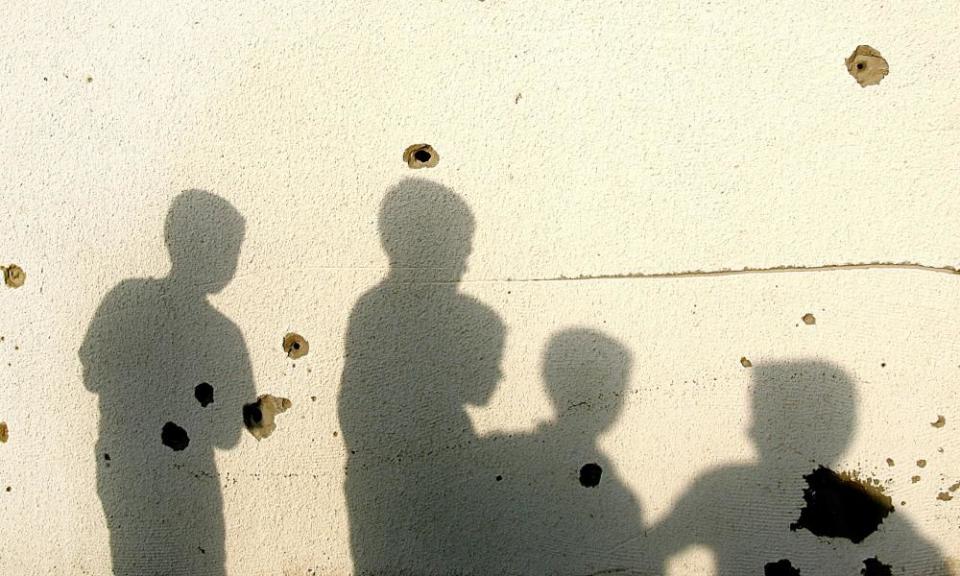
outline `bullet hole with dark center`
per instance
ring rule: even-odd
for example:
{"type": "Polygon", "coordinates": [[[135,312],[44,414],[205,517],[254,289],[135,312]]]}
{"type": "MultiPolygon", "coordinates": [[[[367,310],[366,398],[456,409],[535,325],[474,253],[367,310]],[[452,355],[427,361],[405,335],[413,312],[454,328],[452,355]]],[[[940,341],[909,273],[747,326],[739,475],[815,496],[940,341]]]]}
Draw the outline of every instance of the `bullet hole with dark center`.
{"type": "Polygon", "coordinates": [[[800,576],[800,572],[798,568],[793,567],[790,561],[785,559],[783,559],[776,562],[767,563],[764,567],[764,576],[800,576]]]}
{"type": "Polygon", "coordinates": [[[584,487],[595,487],[599,485],[602,473],[602,469],[597,463],[588,463],[581,468],[579,474],[579,482],[584,487]]]}
{"type": "Polygon", "coordinates": [[[276,428],[275,416],[287,410],[292,406],[292,402],[287,398],[275,397],[269,394],[265,394],[258,397],[256,402],[244,405],[242,411],[244,424],[247,429],[258,441],[271,435],[276,428]]]}
{"type": "Polygon", "coordinates": [[[892,567],[879,561],[877,557],[864,559],[864,563],[865,567],[861,570],[861,576],[892,576],[892,567]]]}
{"type": "Polygon", "coordinates": [[[107,453],[105,453],[104,456],[104,460],[108,462],[111,461],[111,458],[109,454],[107,453]]]}
{"type": "Polygon", "coordinates": [[[285,335],[282,344],[283,349],[291,359],[297,359],[306,355],[309,351],[309,342],[300,335],[292,332],[285,335]]]}
{"type": "Polygon", "coordinates": [[[498,482],[502,481],[503,477],[502,475],[497,475],[496,477],[496,481],[498,482]]]}
{"type": "Polygon", "coordinates": [[[862,70],[865,68],[865,64],[861,62],[857,64],[856,67],[858,70],[862,70]]]}
{"type": "Polygon", "coordinates": [[[12,488],[11,486],[7,486],[5,490],[7,492],[11,492],[12,488]]]}
{"type": "Polygon", "coordinates": [[[203,408],[214,402],[214,389],[208,382],[202,382],[195,387],[194,393],[195,397],[203,408]]]}
{"type": "Polygon", "coordinates": [[[846,538],[857,544],[875,531],[887,516],[894,511],[891,498],[882,493],[881,488],[860,481],[848,474],[840,474],[821,466],[810,474],[803,476],[809,486],[803,490],[803,497],[806,505],[801,511],[799,519],[789,527],[794,531],[803,528],[817,536],[846,538]]]}
{"type": "Polygon", "coordinates": [[[172,422],[168,422],[162,427],[161,437],[162,443],[175,451],[183,451],[189,444],[189,437],[184,429],[172,422]]]}
{"type": "Polygon", "coordinates": [[[435,150],[428,144],[414,144],[405,149],[403,155],[403,160],[407,163],[409,167],[414,169],[427,168],[431,168],[437,165],[439,161],[439,156],[435,150]]]}
{"type": "Polygon", "coordinates": [[[199,550],[201,554],[205,554],[206,552],[204,548],[198,546],[198,550],[199,550]]]}

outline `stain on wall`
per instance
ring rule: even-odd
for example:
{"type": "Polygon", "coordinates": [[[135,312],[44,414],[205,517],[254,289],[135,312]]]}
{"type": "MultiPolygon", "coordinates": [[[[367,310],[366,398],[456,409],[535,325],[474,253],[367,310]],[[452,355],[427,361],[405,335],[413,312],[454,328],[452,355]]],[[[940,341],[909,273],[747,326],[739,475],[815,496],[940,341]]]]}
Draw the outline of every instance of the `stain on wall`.
{"type": "Polygon", "coordinates": [[[791,526],[791,530],[806,529],[818,536],[846,538],[857,544],[877,530],[883,521],[894,509],[891,498],[882,492],[882,489],[869,482],[865,482],[848,473],[837,473],[821,465],[812,473],[804,476],[808,486],[804,491],[804,498],[806,505],[801,511],[799,519],[791,526]]]}

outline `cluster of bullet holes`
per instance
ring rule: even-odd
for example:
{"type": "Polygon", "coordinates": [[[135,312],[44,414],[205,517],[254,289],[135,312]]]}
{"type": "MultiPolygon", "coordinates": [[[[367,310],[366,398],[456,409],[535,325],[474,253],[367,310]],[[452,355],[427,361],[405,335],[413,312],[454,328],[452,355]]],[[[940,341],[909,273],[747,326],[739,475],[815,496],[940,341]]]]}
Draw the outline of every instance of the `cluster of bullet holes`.
{"type": "Polygon", "coordinates": [[[290,359],[297,359],[306,355],[309,350],[309,343],[301,335],[294,333],[289,333],[283,338],[282,347],[290,359]]]}
{"type": "Polygon", "coordinates": [[[11,264],[8,266],[0,266],[0,270],[3,276],[5,285],[11,288],[19,288],[25,283],[26,275],[24,270],[16,264],[11,264]]]}
{"type": "Polygon", "coordinates": [[[889,72],[889,67],[887,61],[882,57],[878,51],[867,45],[859,45],[845,61],[848,72],[854,77],[861,87],[865,87],[878,84],[889,72]]]}
{"type": "Polygon", "coordinates": [[[292,402],[288,399],[265,394],[258,397],[256,402],[244,405],[242,412],[244,424],[247,429],[258,441],[271,435],[276,428],[275,416],[286,411],[292,407],[292,402]]]}
{"type": "Polygon", "coordinates": [[[187,432],[183,428],[172,422],[167,422],[163,427],[161,433],[161,440],[163,444],[175,451],[181,451],[187,448],[189,444],[189,438],[187,432]]]}
{"type": "Polygon", "coordinates": [[[579,481],[582,487],[597,487],[600,482],[602,474],[602,469],[597,463],[588,463],[581,467],[579,474],[579,481]]]}
{"type": "Polygon", "coordinates": [[[214,389],[208,382],[204,382],[195,386],[194,393],[195,397],[202,407],[206,407],[210,404],[214,402],[214,389]]]}
{"type": "Polygon", "coordinates": [[[854,543],[858,543],[877,530],[883,521],[894,509],[891,498],[883,493],[881,488],[861,481],[849,474],[839,474],[825,467],[821,466],[810,474],[804,476],[808,486],[804,490],[803,498],[807,505],[801,510],[800,518],[790,526],[791,530],[806,529],[817,536],[846,538],[854,543]]]}
{"type": "Polygon", "coordinates": [[[403,154],[403,159],[411,169],[430,168],[435,167],[439,161],[439,156],[435,150],[428,144],[415,144],[406,148],[403,154]]]}

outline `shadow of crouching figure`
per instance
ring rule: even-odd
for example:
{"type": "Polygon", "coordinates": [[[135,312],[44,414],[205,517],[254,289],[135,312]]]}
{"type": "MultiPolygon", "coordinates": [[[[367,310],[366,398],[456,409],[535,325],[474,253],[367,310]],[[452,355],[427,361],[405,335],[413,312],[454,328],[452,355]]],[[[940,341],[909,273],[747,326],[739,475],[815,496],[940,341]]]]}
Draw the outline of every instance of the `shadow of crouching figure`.
{"type": "Polygon", "coordinates": [[[939,551],[913,529],[908,519],[893,508],[889,498],[878,490],[863,490],[860,484],[833,473],[857,426],[857,390],[853,379],[840,367],[820,361],[796,361],[758,365],[753,369],[751,438],[756,448],[757,462],[723,467],[701,476],[679,500],[673,511],[649,533],[646,548],[664,571],[667,559],[693,545],[704,546],[712,552],[719,576],[818,574],[884,574],[888,571],[865,571],[870,563],[889,566],[895,574],[946,575],[939,551]]]}
{"type": "Polygon", "coordinates": [[[121,576],[212,576],[224,574],[224,523],[222,497],[213,450],[236,446],[242,429],[242,403],[255,395],[247,350],[239,328],[210,304],[206,297],[225,288],[234,275],[244,233],[243,217],[226,201],[205,191],[187,191],[175,198],[165,222],[165,239],[173,266],[165,279],[126,279],[105,296],[90,325],[79,353],[86,387],[99,396],[100,430],[96,450],[98,491],[109,529],[114,574],[121,576]]]}
{"type": "Polygon", "coordinates": [[[500,364],[505,332],[501,319],[487,306],[458,290],[470,252],[475,221],[461,197],[442,186],[422,179],[406,179],[387,192],[378,217],[382,244],[391,264],[388,276],[359,299],[351,312],[345,344],[346,358],[338,401],[339,423],[349,452],[345,484],[354,572],[361,575],[432,574],[459,574],[474,553],[482,553],[465,533],[475,522],[476,494],[470,489],[475,433],[463,406],[486,404],[500,379],[500,364]]]}
{"type": "Polygon", "coordinates": [[[621,412],[631,370],[631,354],[621,343],[595,330],[574,327],[552,336],[543,357],[543,377],[555,416],[531,433],[495,435],[483,438],[484,461],[489,468],[481,488],[486,505],[480,515],[487,530],[478,549],[483,556],[483,574],[572,575],[620,573],[639,563],[638,551],[622,549],[619,545],[643,532],[644,527],[639,503],[617,474],[617,467],[599,445],[599,437],[615,424],[621,412]]]}

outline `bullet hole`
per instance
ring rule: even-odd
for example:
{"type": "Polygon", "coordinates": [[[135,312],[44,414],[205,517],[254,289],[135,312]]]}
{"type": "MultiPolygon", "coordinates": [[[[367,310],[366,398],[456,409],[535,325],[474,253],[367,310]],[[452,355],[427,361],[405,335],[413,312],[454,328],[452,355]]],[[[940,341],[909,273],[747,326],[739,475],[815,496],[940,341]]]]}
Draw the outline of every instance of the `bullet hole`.
{"type": "Polygon", "coordinates": [[[889,73],[889,67],[887,61],[882,57],[878,51],[867,45],[859,45],[854,51],[845,61],[848,71],[862,87],[879,84],[882,79],[889,73]]]}
{"type": "Polygon", "coordinates": [[[957,482],[949,487],[948,490],[951,492],[955,492],[959,490],[960,490],[960,482],[957,482]]]}
{"type": "Polygon", "coordinates": [[[806,313],[802,318],[802,321],[807,325],[815,325],[816,323],[816,319],[814,315],[810,313],[806,313]]]}
{"type": "Polygon", "coordinates": [[[92,83],[93,81],[93,77],[88,75],[85,80],[86,80],[87,83],[92,83]]]}
{"type": "Polygon", "coordinates": [[[893,459],[892,458],[888,458],[887,457],[886,462],[889,467],[891,467],[895,466],[895,463],[893,459]]]}
{"type": "Polygon", "coordinates": [[[104,453],[104,460],[108,462],[111,461],[111,458],[109,454],[108,453],[104,453]]]}
{"type": "Polygon", "coordinates": [[[503,480],[503,476],[501,475],[497,475],[495,478],[496,481],[499,482],[503,480]]]}
{"type": "Polygon", "coordinates": [[[799,519],[789,527],[794,531],[803,528],[818,536],[847,538],[856,544],[875,532],[886,516],[894,511],[891,498],[882,493],[882,489],[860,481],[855,476],[848,474],[839,474],[827,468],[820,466],[810,474],[803,476],[809,486],[803,490],[803,497],[806,505],[801,511],[799,519]]]}
{"type": "Polygon", "coordinates": [[[12,487],[11,486],[7,486],[5,490],[6,492],[10,492],[12,491],[12,487]]]}
{"type": "Polygon", "coordinates": [[[9,438],[9,430],[8,425],[4,422],[0,422],[0,443],[6,443],[9,438]]]}
{"type": "Polygon", "coordinates": [[[941,492],[937,495],[937,499],[941,501],[949,501],[953,499],[953,497],[951,493],[944,491],[946,492],[941,492]]]}
{"type": "Polygon", "coordinates": [[[244,424],[247,429],[258,441],[271,435],[276,428],[275,416],[287,410],[292,406],[292,402],[288,399],[265,394],[258,397],[256,402],[244,405],[242,412],[244,424]]]}
{"type": "Polygon", "coordinates": [[[439,161],[439,156],[435,150],[428,144],[415,144],[406,148],[403,154],[403,160],[407,163],[409,167],[414,169],[427,168],[431,168],[437,165],[439,161]]]}
{"type": "Polygon", "coordinates": [[[338,431],[333,431],[333,437],[338,437],[338,431]]]}
{"type": "Polygon", "coordinates": [[[595,487],[599,485],[602,473],[602,469],[597,463],[588,463],[581,468],[579,474],[579,482],[584,487],[595,487]]]}
{"type": "Polygon", "coordinates": [[[783,559],[776,562],[767,563],[764,567],[764,576],[800,576],[800,570],[794,567],[788,559],[783,559]]]}
{"type": "Polygon", "coordinates": [[[869,558],[864,560],[865,567],[861,570],[861,576],[892,576],[892,567],[879,561],[877,557],[869,558]]]}
{"type": "Polygon", "coordinates": [[[311,396],[311,401],[316,402],[317,398],[316,396],[311,396]]]}
{"type": "Polygon", "coordinates": [[[885,368],[886,367],[886,363],[884,362],[881,363],[881,368],[885,368]]]}
{"type": "Polygon", "coordinates": [[[198,546],[198,550],[199,550],[201,554],[205,554],[206,552],[204,548],[198,546]]]}
{"type": "Polygon", "coordinates": [[[301,335],[294,333],[288,333],[284,338],[282,344],[284,350],[290,359],[297,359],[307,354],[309,350],[309,344],[301,335]]]}
{"type": "Polygon", "coordinates": [[[12,264],[6,267],[0,266],[0,269],[3,273],[5,285],[11,288],[20,288],[25,282],[26,275],[24,270],[16,264],[12,264]]]}
{"type": "Polygon", "coordinates": [[[183,451],[189,444],[189,438],[185,430],[172,422],[168,422],[162,427],[161,437],[162,443],[175,451],[183,451]]]}
{"type": "Polygon", "coordinates": [[[934,427],[937,428],[943,428],[945,425],[946,421],[944,416],[942,415],[938,415],[938,417],[936,421],[930,424],[934,427]]]}
{"type": "Polygon", "coordinates": [[[928,462],[924,459],[920,459],[918,460],[917,460],[916,464],[919,468],[923,468],[926,467],[927,463],[928,462]]]}
{"type": "Polygon", "coordinates": [[[917,475],[915,475],[911,477],[911,483],[917,484],[921,479],[921,476],[917,475]]]}
{"type": "Polygon", "coordinates": [[[740,361],[741,365],[745,368],[750,368],[753,366],[751,361],[745,357],[741,357],[740,361]]]}
{"type": "Polygon", "coordinates": [[[202,382],[195,387],[194,392],[195,397],[202,407],[205,407],[214,402],[214,389],[208,382],[202,382]]]}

